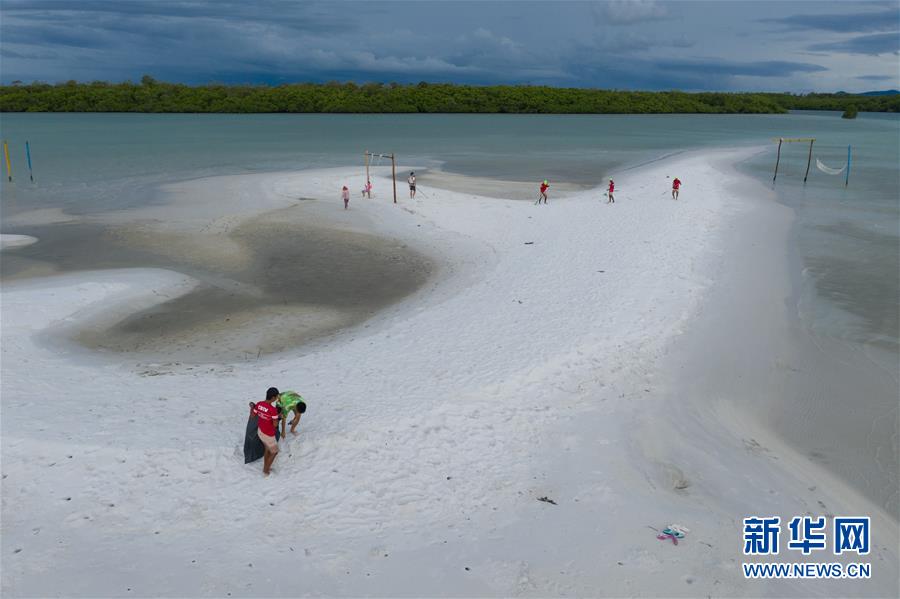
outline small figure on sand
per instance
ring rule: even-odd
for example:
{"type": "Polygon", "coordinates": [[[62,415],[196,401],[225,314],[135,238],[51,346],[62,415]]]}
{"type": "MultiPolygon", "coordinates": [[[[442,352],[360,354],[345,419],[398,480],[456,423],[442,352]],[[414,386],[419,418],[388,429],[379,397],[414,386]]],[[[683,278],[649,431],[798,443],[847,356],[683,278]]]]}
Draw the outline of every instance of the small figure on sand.
{"type": "Polygon", "coordinates": [[[306,402],[296,391],[282,391],[279,396],[278,404],[281,409],[281,436],[284,437],[289,413],[293,411],[294,416],[290,424],[290,429],[292,434],[296,435],[296,429],[300,421],[302,415],[306,410],[306,402]]]}
{"type": "Polygon", "coordinates": [[[614,194],[615,185],[613,179],[610,179],[609,182],[607,193],[608,200],[607,203],[615,203],[614,194]]]}
{"type": "Polygon", "coordinates": [[[414,172],[410,172],[408,179],[409,189],[411,199],[415,199],[416,193],[416,177],[414,172]]]}
{"type": "Polygon", "coordinates": [[[681,182],[677,177],[673,180],[672,187],[672,196],[674,200],[678,199],[679,192],[681,184],[681,182]]]}
{"type": "Polygon", "coordinates": [[[271,387],[266,391],[266,400],[251,405],[251,414],[258,416],[258,436],[265,447],[263,473],[268,476],[275,458],[279,451],[276,436],[277,421],[280,417],[278,408],[275,404],[279,397],[279,392],[277,388],[271,387]]]}
{"type": "Polygon", "coordinates": [[[342,189],[342,196],[345,210],[347,210],[349,205],[350,197],[350,193],[348,188],[345,184],[342,189]]]}
{"type": "Polygon", "coordinates": [[[368,199],[371,199],[372,184],[370,180],[367,180],[366,184],[362,190],[362,196],[364,197],[368,197],[368,199]]]}
{"type": "Polygon", "coordinates": [[[547,204],[548,197],[547,192],[549,188],[549,181],[545,179],[542,182],[540,186],[540,194],[536,204],[540,204],[542,200],[544,204],[547,204]]]}

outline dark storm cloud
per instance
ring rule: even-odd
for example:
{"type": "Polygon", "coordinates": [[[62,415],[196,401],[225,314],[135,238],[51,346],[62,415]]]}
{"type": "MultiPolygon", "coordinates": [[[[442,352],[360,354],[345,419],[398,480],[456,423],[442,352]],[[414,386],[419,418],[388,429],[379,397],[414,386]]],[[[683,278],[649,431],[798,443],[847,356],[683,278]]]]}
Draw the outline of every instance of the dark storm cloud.
{"type": "Polygon", "coordinates": [[[859,36],[846,40],[815,44],[808,47],[811,51],[818,51],[868,55],[874,56],[884,54],[900,54],[900,33],[895,33],[878,34],[859,36]]]}
{"type": "Polygon", "coordinates": [[[296,29],[323,32],[346,30],[348,26],[347,20],[329,11],[326,4],[294,3],[281,0],[255,0],[251,1],[219,0],[214,2],[166,0],[83,0],[76,2],[69,0],[4,0],[2,9],[4,13],[34,20],[72,20],[98,24],[109,18],[176,19],[207,19],[225,22],[244,22],[275,23],[296,29]]]}
{"type": "Polygon", "coordinates": [[[895,77],[883,75],[864,75],[860,76],[857,76],[856,79],[867,81],[890,81],[895,79],[895,77]]]}
{"type": "Polygon", "coordinates": [[[727,76],[773,77],[782,77],[799,73],[812,73],[828,71],[825,67],[816,64],[780,61],[737,62],[714,60],[674,60],[670,61],[661,61],[657,64],[664,70],[679,72],[699,73],[708,75],[727,76]]]}
{"type": "MultiPolygon", "coordinates": [[[[832,55],[865,43],[830,39],[798,40],[793,36],[766,34],[751,3],[717,4],[639,0],[592,3],[570,2],[334,2],[155,0],[0,0],[1,80],[138,80],[145,73],[161,80],[189,83],[276,83],[339,80],[411,83],[421,81],[485,84],[540,84],[628,89],[748,89],[747,77],[780,89],[810,89],[808,76],[822,73],[832,55]],[[834,45],[815,56],[814,63],[780,60],[815,42],[834,45]]],[[[772,22],[791,21],[796,5],[771,4],[772,22]]],[[[877,7],[878,14],[891,12],[877,7]]]]}
{"type": "Polygon", "coordinates": [[[105,32],[75,24],[67,26],[60,24],[37,25],[23,25],[3,29],[3,44],[23,44],[46,48],[52,46],[57,46],[79,48],[100,48],[109,47],[118,43],[105,32]]]}
{"type": "Polygon", "coordinates": [[[900,27],[900,10],[896,8],[874,12],[815,14],[793,15],[779,18],[761,19],[760,22],[781,25],[792,30],[815,30],[845,33],[857,33],[891,31],[897,31],[900,27]]]}
{"type": "Polygon", "coordinates": [[[9,49],[0,47],[0,57],[33,60],[42,60],[58,58],[58,53],[54,52],[17,52],[9,49]]]}

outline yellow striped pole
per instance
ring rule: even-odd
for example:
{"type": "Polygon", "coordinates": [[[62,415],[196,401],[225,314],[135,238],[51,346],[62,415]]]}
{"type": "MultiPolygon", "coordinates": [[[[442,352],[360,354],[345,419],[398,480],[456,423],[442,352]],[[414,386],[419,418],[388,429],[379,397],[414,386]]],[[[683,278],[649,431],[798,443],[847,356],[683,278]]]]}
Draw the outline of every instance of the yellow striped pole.
{"type": "Polygon", "coordinates": [[[5,139],[3,143],[4,150],[5,160],[8,177],[8,182],[12,182],[11,164],[9,155],[8,144],[5,139]]]}

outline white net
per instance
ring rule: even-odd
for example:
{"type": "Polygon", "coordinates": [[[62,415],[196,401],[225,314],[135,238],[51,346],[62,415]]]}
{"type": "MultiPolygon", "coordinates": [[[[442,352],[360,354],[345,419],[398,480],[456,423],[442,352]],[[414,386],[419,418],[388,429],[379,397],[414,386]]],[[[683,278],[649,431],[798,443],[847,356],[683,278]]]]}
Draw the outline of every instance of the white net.
{"type": "Polygon", "coordinates": [[[828,166],[824,164],[817,158],[816,163],[819,170],[827,174],[832,175],[838,175],[844,172],[846,168],[846,165],[838,169],[833,168],[828,166]]]}

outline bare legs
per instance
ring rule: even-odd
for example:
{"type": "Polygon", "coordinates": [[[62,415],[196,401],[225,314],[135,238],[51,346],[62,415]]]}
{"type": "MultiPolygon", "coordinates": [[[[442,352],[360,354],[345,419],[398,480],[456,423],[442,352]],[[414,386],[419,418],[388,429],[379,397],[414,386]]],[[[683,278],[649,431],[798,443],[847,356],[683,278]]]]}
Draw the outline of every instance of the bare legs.
{"type": "Polygon", "coordinates": [[[271,452],[266,446],[264,457],[263,472],[267,477],[270,473],[271,467],[278,452],[271,452]]]}

